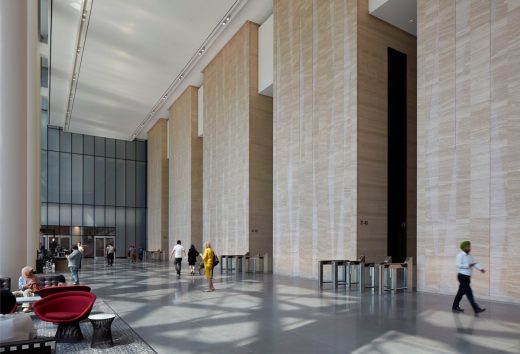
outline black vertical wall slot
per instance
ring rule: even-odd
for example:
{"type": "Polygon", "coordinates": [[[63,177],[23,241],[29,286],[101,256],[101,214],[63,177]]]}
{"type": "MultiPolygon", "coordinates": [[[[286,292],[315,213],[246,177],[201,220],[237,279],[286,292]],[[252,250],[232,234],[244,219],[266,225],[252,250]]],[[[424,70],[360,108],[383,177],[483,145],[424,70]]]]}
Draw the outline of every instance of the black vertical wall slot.
{"type": "Polygon", "coordinates": [[[407,58],[405,54],[389,47],[388,52],[388,227],[388,255],[392,257],[392,262],[403,262],[406,258],[406,237],[407,185],[406,181],[407,163],[407,102],[406,98],[407,64],[407,58]]]}

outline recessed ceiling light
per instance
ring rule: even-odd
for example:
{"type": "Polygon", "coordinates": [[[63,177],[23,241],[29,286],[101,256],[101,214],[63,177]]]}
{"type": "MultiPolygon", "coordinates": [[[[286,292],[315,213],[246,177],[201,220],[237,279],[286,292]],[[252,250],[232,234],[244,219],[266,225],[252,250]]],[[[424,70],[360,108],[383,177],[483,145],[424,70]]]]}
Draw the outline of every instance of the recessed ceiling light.
{"type": "Polygon", "coordinates": [[[178,79],[179,81],[183,79],[184,76],[185,75],[181,74],[178,79]]]}
{"type": "Polygon", "coordinates": [[[199,50],[198,54],[199,56],[202,55],[205,51],[205,47],[203,47],[199,50]]]}
{"type": "Polygon", "coordinates": [[[73,75],[72,80],[75,81],[76,79],[76,75],[73,75]]]}
{"type": "Polygon", "coordinates": [[[230,16],[225,17],[227,18],[222,22],[223,27],[224,26],[230,21],[230,16]]]}
{"type": "Polygon", "coordinates": [[[164,95],[162,98],[162,100],[166,100],[167,96],[168,95],[164,95]]]}

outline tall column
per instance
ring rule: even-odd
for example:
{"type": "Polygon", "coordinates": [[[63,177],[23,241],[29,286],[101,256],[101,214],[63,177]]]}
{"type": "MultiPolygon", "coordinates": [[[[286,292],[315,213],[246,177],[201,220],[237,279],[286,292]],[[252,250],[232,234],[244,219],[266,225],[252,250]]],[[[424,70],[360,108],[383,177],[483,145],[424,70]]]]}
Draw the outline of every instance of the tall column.
{"type": "Polygon", "coordinates": [[[198,91],[196,87],[190,86],[184,92],[173,104],[170,108],[169,124],[169,154],[170,158],[169,173],[169,203],[169,218],[170,250],[178,239],[188,247],[192,244],[200,251],[202,244],[202,138],[198,137],[197,125],[198,119],[198,91]]]}
{"type": "Polygon", "coordinates": [[[27,4],[28,27],[27,36],[27,145],[27,245],[26,249],[27,257],[27,264],[35,267],[36,254],[39,244],[40,216],[40,158],[41,154],[40,145],[40,115],[41,111],[40,94],[40,64],[38,18],[38,2],[30,0],[27,4]]]}
{"type": "Polygon", "coordinates": [[[167,119],[159,119],[153,127],[148,132],[148,174],[147,178],[148,182],[148,201],[147,206],[148,220],[147,224],[148,230],[148,235],[147,248],[154,251],[159,249],[164,251],[169,249],[168,242],[168,182],[168,165],[169,163],[167,153],[167,119]]]}
{"type": "Polygon", "coordinates": [[[16,284],[20,270],[26,263],[27,236],[27,2],[15,0],[1,0],[0,5],[0,78],[0,143],[0,223],[1,227],[0,240],[2,247],[2,254],[0,258],[0,274],[11,277],[12,283],[16,284]]]}

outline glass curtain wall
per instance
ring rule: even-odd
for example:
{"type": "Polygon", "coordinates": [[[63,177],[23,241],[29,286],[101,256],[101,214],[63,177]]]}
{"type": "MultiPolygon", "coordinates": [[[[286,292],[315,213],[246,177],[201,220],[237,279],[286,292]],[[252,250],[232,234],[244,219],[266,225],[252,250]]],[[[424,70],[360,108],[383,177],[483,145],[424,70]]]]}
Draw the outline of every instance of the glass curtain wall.
{"type": "Polygon", "coordinates": [[[124,257],[130,244],[145,248],[147,236],[146,219],[146,196],[147,146],[145,141],[126,141],[64,132],[61,128],[48,126],[48,105],[45,101],[42,107],[41,145],[41,221],[44,243],[51,237],[70,245],[80,242],[85,246],[85,257],[94,257],[96,237],[115,237],[116,256],[124,257]]]}

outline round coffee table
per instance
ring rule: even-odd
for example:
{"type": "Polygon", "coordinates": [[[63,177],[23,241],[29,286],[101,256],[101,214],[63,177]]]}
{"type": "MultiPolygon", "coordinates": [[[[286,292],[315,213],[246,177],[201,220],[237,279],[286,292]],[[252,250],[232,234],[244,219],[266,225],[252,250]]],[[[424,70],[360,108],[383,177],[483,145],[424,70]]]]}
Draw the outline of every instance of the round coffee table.
{"type": "Polygon", "coordinates": [[[107,346],[113,346],[113,342],[111,330],[111,324],[115,318],[115,314],[95,314],[88,317],[91,322],[93,327],[93,333],[91,345],[91,348],[107,346]]]}

